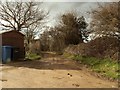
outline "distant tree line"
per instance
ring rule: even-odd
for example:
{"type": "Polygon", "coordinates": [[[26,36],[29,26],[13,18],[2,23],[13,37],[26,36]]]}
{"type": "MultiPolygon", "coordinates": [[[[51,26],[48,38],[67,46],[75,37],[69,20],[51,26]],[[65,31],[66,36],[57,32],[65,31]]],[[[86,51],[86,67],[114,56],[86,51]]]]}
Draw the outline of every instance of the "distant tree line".
{"type": "Polygon", "coordinates": [[[74,12],[68,12],[70,13],[66,13],[60,16],[62,17],[58,18],[61,19],[58,21],[60,21],[58,25],[53,28],[52,27],[49,31],[45,31],[41,36],[40,41],[41,39],[41,44],[42,50],[55,51],[61,51],[66,47],[71,44],[76,45],[80,43],[83,43],[83,40],[87,40],[88,35],[87,32],[86,27],[88,26],[87,22],[86,22],[84,17],[82,15],[81,17],[77,16],[74,12]]]}
{"type": "Polygon", "coordinates": [[[119,8],[118,2],[112,2],[110,3],[106,3],[103,5],[100,3],[98,3],[98,5],[99,7],[91,12],[90,13],[92,17],[92,20],[90,24],[90,28],[89,32],[91,33],[88,33],[93,35],[93,36],[92,40],[89,42],[85,44],[84,42],[84,44],[80,44],[76,46],[73,45],[71,48],[71,46],[66,49],[66,53],[67,52],[74,54],[77,54],[83,56],[95,57],[100,58],[110,58],[114,60],[120,60],[120,32],[119,25],[120,19],[119,14],[119,10],[118,6],[119,8]]]}
{"type": "MultiPolygon", "coordinates": [[[[59,20],[59,24],[54,27],[48,28],[41,34],[39,39],[38,40],[39,44],[35,45],[34,45],[35,41],[34,39],[36,34],[37,34],[42,31],[39,29],[44,24],[46,19],[49,14],[50,13],[46,12],[42,9],[40,7],[42,3],[28,2],[7,2],[3,3],[0,3],[0,19],[1,19],[0,23],[3,27],[3,29],[7,30],[11,30],[24,31],[25,35],[26,49],[27,52],[37,51],[37,53],[41,51],[55,51],[60,52],[64,51],[64,49],[70,45],[83,45],[80,47],[86,48],[90,48],[88,49],[84,49],[91,53],[90,55],[92,56],[96,56],[100,54],[103,55],[103,52],[106,53],[111,49],[114,51],[113,49],[118,50],[115,48],[111,48],[114,47],[119,47],[120,33],[120,29],[119,21],[120,23],[119,10],[118,12],[119,8],[118,2],[111,2],[103,4],[99,3],[98,4],[98,8],[93,10],[90,12],[92,21],[89,23],[87,23],[85,17],[83,16],[77,15],[76,13],[72,12],[67,12],[60,16],[59,20]],[[85,46],[84,45],[84,41],[88,41],[90,37],[91,34],[93,38],[91,38],[92,40],[85,44],[86,45],[87,43],[87,47],[85,46]],[[87,28],[88,24],[91,27],[87,28]],[[111,41],[111,43],[110,44],[107,40],[111,41]],[[38,48],[36,50],[35,46],[38,48]],[[103,51],[106,50],[108,51],[103,51]]],[[[113,52],[117,54],[118,51],[113,52]]]]}

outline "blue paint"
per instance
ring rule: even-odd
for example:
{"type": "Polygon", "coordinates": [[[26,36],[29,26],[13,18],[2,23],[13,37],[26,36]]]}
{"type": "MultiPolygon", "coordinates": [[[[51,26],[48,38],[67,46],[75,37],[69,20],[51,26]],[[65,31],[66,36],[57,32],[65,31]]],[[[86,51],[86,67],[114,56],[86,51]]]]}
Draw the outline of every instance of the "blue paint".
{"type": "Polygon", "coordinates": [[[12,48],[14,47],[10,46],[2,46],[2,63],[6,63],[11,61],[12,59],[12,48]]]}

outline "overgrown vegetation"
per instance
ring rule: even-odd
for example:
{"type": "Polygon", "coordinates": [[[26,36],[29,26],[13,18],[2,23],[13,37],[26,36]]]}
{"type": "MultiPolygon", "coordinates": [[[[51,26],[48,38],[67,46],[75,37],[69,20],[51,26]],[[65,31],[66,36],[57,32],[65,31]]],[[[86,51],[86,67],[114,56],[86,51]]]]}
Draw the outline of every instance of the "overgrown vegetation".
{"type": "Polygon", "coordinates": [[[67,53],[78,55],[83,56],[93,57],[105,59],[103,58],[110,58],[114,60],[118,60],[119,46],[118,42],[119,43],[117,38],[111,37],[100,37],[98,38],[97,38],[87,43],[82,43],[78,45],[71,45],[66,48],[65,51],[67,53]]]}
{"type": "Polygon", "coordinates": [[[82,63],[82,64],[86,65],[92,69],[92,71],[99,73],[100,73],[100,75],[107,77],[111,79],[116,79],[114,80],[118,79],[119,73],[119,68],[120,64],[117,64],[119,63],[115,60],[109,59],[111,58],[105,59],[101,59],[93,57],[88,57],[77,55],[73,55],[66,53],[65,52],[64,56],[72,59],[82,63]]]}
{"type": "Polygon", "coordinates": [[[96,36],[103,36],[118,37],[119,39],[120,33],[118,27],[119,29],[119,23],[120,21],[118,12],[119,4],[118,2],[111,2],[109,3],[104,3],[104,5],[100,3],[98,3],[98,5],[99,7],[91,12],[90,13],[92,17],[92,22],[91,20],[90,26],[92,33],[94,33],[96,38],[96,36]]]}
{"type": "Polygon", "coordinates": [[[45,20],[47,17],[48,13],[47,11],[40,8],[40,7],[42,3],[41,2],[37,3],[39,2],[31,2],[33,1],[27,2],[9,2],[5,1],[7,2],[0,2],[0,19],[3,21],[0,21],[0,25],[1,25],[3,30],[13,30],[20,31],[24,32],[25,38],[25,48],[26,52],[30,52],[28,51],[32,48],[30,46],[36,35],[36,34],[40,32],[38,28],[42,27],[44,21],[45,24],[45,20]]]}
{"type": "Polygon", "coordinates": [[[66,13],[60,16],[59,20],[59,24],[54,27],[50,28],[49,29],[44,31],[40,38],[41,44],[41,50],[44,51],[54,51],[59,52],[64,50],[64,48],[71,44],[76,45],[80,43],[83,43],[83,40],[87,40],[88,34],[87,36],[87,31],[86,29],[88,25],[86,21],[84,16],[80,16],[76,15],[77,14],[73,12],[70,12],[66,13]]]}
{"type": "Polygon", "coordinates": [[[46,20],[49,13],[45,12],[44,10],[40,9],[41,4],[40,3],[28,2],[27,3],[21,2],[17,2],[13,3],[9,2],[3,3],[5,4],[0,3],[0,17],[2,21],[0,22],[4,29],[21,31],[22,30],[24,31],[25,35],[25,48],[27,53],[26,58],[32,60],[37,60],[41,58],[41,56],[36,54],[40,54],[43,51],[58,52],[56,53],[60,55],[64,52],[64,56],[70,59],[71,59],[82,62],[84,64],[88,65],[94,71],[99,73],[104,76],[106,76],[113,79],[117,79],[118,77],[118,66],[117,60],[120,58],[118,57],[119,51],[120,42],[119,38],[120,38],[119,24],[118,3],[114,2],[103,4],[98,3],[99,7],[94,10],[93,9],[90,13],[91,19],[90,23],[87,23],[85,16],[80,16],[79,14],[72,12],[68,12],[61,15],[59,19],[58,25],[51,27],[43,27],[45,28],[44,32],[40,34],[39,40],[35,40],[35,36],[39,33],[41,32],[40,27],[42,27],[44,24],[46,20]],[[88,41],[89,37],[91,41],[84,43],[84,41],[88,41]],[[4,21],[8,23],[6,23],[2,22],[4,21]]]}
{"type": "Polygon", "coordinates": [[[41,59],[41,56],[34,53],[27,53],[26,55],[26,59],[33,60],[37,60],[41,59]]]}

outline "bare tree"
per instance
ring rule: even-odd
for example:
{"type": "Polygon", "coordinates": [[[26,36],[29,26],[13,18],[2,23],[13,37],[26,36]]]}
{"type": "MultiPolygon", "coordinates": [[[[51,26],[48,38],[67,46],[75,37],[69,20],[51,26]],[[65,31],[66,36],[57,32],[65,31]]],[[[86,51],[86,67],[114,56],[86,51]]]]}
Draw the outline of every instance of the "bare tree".
{"type": "Polygon", "coordinates": [[[103,36],[109,36],[118,37],[120,34],[120,32],[118,28],[119,28],[119,18],[118,3],[116,2],[110,2],[112,3],[107,3],[103,5],[102,5],[99,3],[98,2],[99,8],[97,9],[92,11],[91,16],[92,14],[92,19],[91,26],[92,32],[94,32],[98,37],[98,35],[103,36]]]}
{"type": "Polygon", "coordinates": [[[38,32],[39,29],[38,29],[43,23],[44,21],[45,23],[45,20],[48,14],[48,12],[43,11],[40,7],[41,3],[29,2],[4,2],[6,3],[1,3],[0,6],[0,19],[1,19],[0,23],[3,27],[6,31],[6,29],[11,30],[23,31],[25,35],[26,47],[25,47],[28,52],[30,49],[30,42],[31,44],[33,39],[34,41],[35,36],[38,32]]]}
{"type": "Polygon", "coordinates": [[[50,51],[50,45],[51,39],[49,33],[49,31],[45,30],[40,36],[40,40],[41,50],[44,51],[50,51]]]}
{"type": "Polygon", "coordinates": [[[28,28],[32,25],[38,23],[38,25],[41,21],[42,20],[46,18],[47,14],[41,9],[40,10],[39,4],[41,3],[27,2],[4,2],[6,3],[1,3],[0,6],[0,19],[1,19],[0,23],[4,28],[5,29],[21,31],[23,27],[24,28],[28,28]]]}
{"type": "Polygon", "coordinates": [[[65,49],[64,48],[71,44],[74,44],[75,45],[83,42],[84,38],[87,38],[86,31],[87,24],[84,17],[77,17],[73,12],[69,12],[71,13],[68,13],[61,15],[60,19],[60,23],[54,27],[49,29],[49,30],[44,32],[41,36],[40,38],[42,43],[40,44],[42,44],[41,47],[43,50],[54,51],[61,52],[65,49]]]}
{"type": "Polygon", "coordinates": [[[65,47],[66,46],[65,43],[65,34],[60,31],[61,28],[55,27],[53,28],[51,28],[49,32],[49,34],[51,37],[51,41],[52,41],[50,45],[50,49],[53,51],[61,52],[65,47]]]}
{"type": "MultiPolygon", "coordinates": [[[[116,44],[114,45],[118,45],[117,47],[119,47],[120,46],[120,28],[119,30],[120,26],[120,14],[119,16],[120,8],[120,2],[110,2],[108,3],[103,4],[99,3],[98,2],[99,8],[96,8],[98,9],[92,11],[91,13],[92,17],[92,22],[89,24],[91,24],[92,34],[93,32],[95,36],[99,37],[99,36],[103,38],[104,42],[100,43],[104,45],[103,46],[107,46],[107,48],[111,47],[113,43],[114,42],[109,43],[110,41],[111,40],[113,39],[111,38],[116,38],[112,41],[115,41],[115,39],[117,39],[116,44]],[[107,40],[104,39],[107,38],[109,38],[110,40],[105,39],[107,40]]],[[[114,49],[111,48],[112,51],[118,52],[118,59],[120,60],[120,48],[117,49],[119,50],[117,51],[116,50],[115,47],[116,46],[112,46],[114,47],[114,49]]],[[[101,49],[101,45],[99,49],[97,46],[96,49],[100,50],[98,49],[102,50],[102,48],[103,48],[104,51],[105,49],[102,47],[101,49]]],[[[98,40],[99,42],[98,44],[100,45],[99,43],[102,41],[98,40]]],[[[95,45],[98,46],[97,44],[95,45]]],[[[90,49],[93,50],[95,49],[90,49]]],[[[109,50],[108,52],[110,52],[109,50]]]]}
{"type": "Polygon", "coordinates": [[[35,38],[35,37],[39,31],[37,27],[37,25],[32,25],[29,27],[25,30],[24,29],[25,39],[26,51],[29,51],[30,49],[30,44],[32,44],[32,42],[35,38]]]}

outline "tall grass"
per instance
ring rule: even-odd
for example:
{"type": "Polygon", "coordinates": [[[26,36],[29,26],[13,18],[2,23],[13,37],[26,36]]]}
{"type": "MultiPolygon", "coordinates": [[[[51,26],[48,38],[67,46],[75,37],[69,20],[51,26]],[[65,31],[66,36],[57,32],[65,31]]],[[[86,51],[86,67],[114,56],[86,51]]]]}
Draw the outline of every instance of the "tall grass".
{"type": "Polygon", "coordinates": [[[117,64],[119,63],[115,60],[112,60],[108,58],[109,59],[101,59],[93,57],[84,57],[86,56],[83,57],[78,55],[70,56],[70,54],[65,54],[69,57],[71,57],[71,59],[78,61],[82,62],[81,63],[86,65],[92,69],[92,71],[94,71],[101,74],[103,76],[113,79],[118,79],[119,77],[118,76],[120,75],[119,72],[119,68],[120,64],[117,64]]]}

